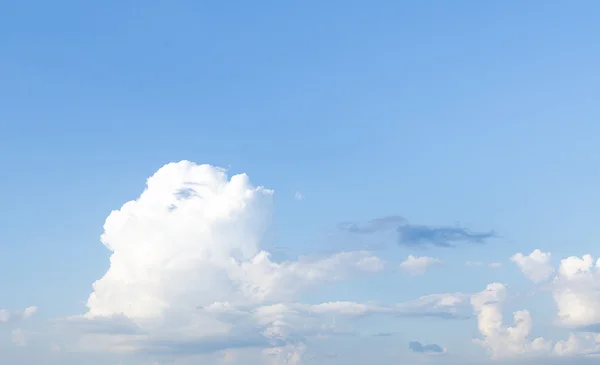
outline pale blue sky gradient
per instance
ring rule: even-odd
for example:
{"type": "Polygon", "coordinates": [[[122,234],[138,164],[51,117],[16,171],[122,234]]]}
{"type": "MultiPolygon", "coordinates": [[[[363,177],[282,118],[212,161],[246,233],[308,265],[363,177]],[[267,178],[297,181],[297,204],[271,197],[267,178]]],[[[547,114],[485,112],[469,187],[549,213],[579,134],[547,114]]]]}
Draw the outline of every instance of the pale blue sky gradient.
{"type": "MultiPolygon", "coordinates": [[[[479,291],[495,279],[525,291],[531,286],[507,259],[516,252],[530,253],[535,247],[553,252],[554,258],[591,253],[599,241],[600,171],[600,84],[599,3],[595,1],[452,1],[317,1],[285,2],[105,1],[100,2],[23,0],[0,2],[0,203],[0,308],[19,309],[35,303],[40,309],[36,321],[82,313],[93,282],[107,270],[109,252],[98,242],[106,215],[141,193],[146,179],[166,162],[187,160],[227,167],[234,173],[246,172],[254,183],[276,190],[276,205],[270,243],[290,248],[286,255],[321,252],[358,244],[335,231],[338,223],[398,215],[417,225],[452,226],[458,223],[477,232],[493,230],[500,236],[485,243],[419,251],[390,242],[377,254],[396,266],[409,254],[424,254],[445,260],[445,266],[410,280],[398,273],[345,283],[306,298],[315,302],[333,294],[342,300],[398,302],[431,293],[479,291]],[[464,267],[466,261],[505,262],[502,269],[464,267]],[[296,191],[303,193],[303,201],[293,200],[296,191]]],[[[452,335],[456,330],[469,339],[477,334],[474,322],[406,318],[415,334],[403,333],[402,342],[438,343],[457,352],[474,351],[471,344],[452,335]]],[[[549,327],[554,312],[550,302],[529,304],[549,327]]],[[[395,332],[384,319],[361,325],[369,332],[395,332]]],[[[337,339],[336,352],[343,353],[344,340],[337,339]]]]}

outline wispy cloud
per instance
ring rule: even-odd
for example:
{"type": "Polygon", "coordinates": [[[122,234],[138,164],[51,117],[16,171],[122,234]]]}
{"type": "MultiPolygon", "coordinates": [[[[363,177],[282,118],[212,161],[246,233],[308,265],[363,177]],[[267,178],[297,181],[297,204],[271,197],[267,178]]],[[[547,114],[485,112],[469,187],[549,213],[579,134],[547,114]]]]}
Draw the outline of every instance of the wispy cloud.
{"type": "Polygon", "coordinates": [[[453,247],[459,243],[484,243],[486,240],[495,236],[494,231],[484,232],[471,232],[465,228],[457,227],[446,227],[442,226],[438,227],[421,225],[417,226],[413,225],[406,225],[396,228],[399,235],[399,244],[409,246],[420,246],[429,245],[441,247],[453,247]]]}
{"type": "Polygon", "coordinates": [[[481,267],[485,266],[489,268],[496,269],[503,267],[503,263],[499,262],[486,263],[478,261],[467,261],[466,263],[465,261],[465,266],[472,267],[481,267]]]}
{"type": "Polygon", "coordinates": [[[349,233],[362,234],[371,234],[385,231],[394,230],[397,234],[397,243],[400,245],[416,247],[432,246],[443,247],[452,247],[462,243],[470,243],[481,244],[485,243],[488,239],[496,237],[496,233],[493,231],[475,232],[459,226],[441,226],[415,225],[411,224],[405,219],[399,216],[388,216],[369,221],[365,223],[351,222],[343,222],[338,225],[338,228],[349,233]]]}
{"type": "Polygon", "coordinates": [[[380,231],[391,230],[395,229],[399,226],[406,223],[405,219],[399,216],[387,216],[385,217],[379,218],[371,220],[365,223],[360,223],[348,221],[339,223],[338,226],[339,229],[352,233],[365,234],[375,233],[380,231]]]}

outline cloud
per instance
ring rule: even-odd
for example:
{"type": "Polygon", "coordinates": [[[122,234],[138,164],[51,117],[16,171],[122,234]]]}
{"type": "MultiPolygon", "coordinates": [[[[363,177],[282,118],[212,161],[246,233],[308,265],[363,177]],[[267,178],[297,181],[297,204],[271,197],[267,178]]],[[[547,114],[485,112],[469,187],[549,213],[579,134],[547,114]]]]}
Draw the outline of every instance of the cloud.
{"type": "Polygon", "coordinates": [[[514,312],[514,326],[510,327],[506,327],[503,323],[502,305],[506,297],[506,285],[499,283],[492,283],[487,286],[485,290],[476,294],[471,297],[471,303],[477,316],[478,328],[484,339],[475,339],[474,342],[487,350],[493,359],[536,354],[547,354],[551,348],[551,343],[540,337],[530,340],[529,336],[532,326],[532,321],[530,313],[525,310],[514,312]]]}
{"type": "Polygon", "coordinates": [[[432,294],[426,295],[414,300],[398,304],[397,308],[401,316],[421,317],[433,317],[445,319],[467,319],[471,317],[472,312],[469,303],[470,294],[461,293],[445,293],[443,294],[432,294]]]}
{"type": "Polygon", "coordinates": [[[335,318],[339,321],[359,317],[378,315],[401,317],[434,317],[452,319],[468,318],[469,312],[468,294],[455,293],[453,294],[431,294],[418,299],[393,305],[366,304],[346,301],[326,302],[318,304],[290,303],[282,303],[257,307],[237,307],[227,303],[214,303],[198,310],[206,313],[210,313],[222,321],[237,325],[238,329],[243,328],[248,324],[254,324],[253,332],[285,333],[286,336],[277,336],[283,338],[291,334],[301,335],[318,334],[330,334],[335,333],[336,329],[323,327],[328,318],[335,318]]]}
{"type": "MultiPolygon", "coordinates": [[[[600,259],[595,262],[591,255],[585,255],[581,257],[567,257],[561,261],[555,277],[547,287],[551,289],[557,309],[558,324],[574,330],[567,338],[553,343],[541,337],[530,338],[533,321],[528,310],[520,310],[513,313],[514,325],[509,327],[503,324],[503,305],[506,299],[507,288],[504,284],[492,283],[483,291],[472,296],[470,301],[477,316],[478,327],[482,337],[473,341],[487,350],[493,359],[543,357],[545,363],[587,363],[585,357],[600,357],[600,334],[594,333],[600,326],[600,279],[600,259]],[[552,360],[551,356],[564,358],[565,360],[552,360]]],[[[512,259],[530,279],[538,283],[547,280],[555,270],[550,265],[550,254],[535,250],[529,255],[516,254],[512,259]]]]}
{"type": "MultiPolygon", "coordinates": [[[[64,338],[52,337],[52,342],[63,351],[78,350],[113,352],[164,358],[198,356],[202,354],[250,351],[271,363],[296,365],[309,356],[308,347],[313,339],[358,334],[349,326],[355,319],[371,316],[406,317],[428,317],[444,319],[470,319],[475,313],[481,337],[474,342],[488,350],[494,358],[543,353],[567,356],[597,352],[599,340],[593,333],[577,333],[553,346],[542,338],[530,338],[532,319],[528,311],[514,312],[514,325],[506,326],[501,317],[507,289],[503,284],[491,284],[480,293],[447,293],[426,295],[414,300],[395,304],[363,303],[335,300],[313,303],[302,303],[307,291],[341,281],[381,272],[386,266],[385,261],[368,251],[360,250],[281,261],[276,260],[261,245],[270,220],[273,191],[252,185],[245,173],[229,177],[224,169],[184,161],[165,165],[147,180],[147,186],[140,196],[109,214],[100,242],[111,251],[108,270],[93,286],[85,313],[56,321],[56,330],[64,334],[64,338]]],[[[564,259],[552,284],[561,323],[578,329],[600,323],[599,307],[598,265],[588,256],[564,259]]],[[[419,230],[399,217],[387,217],[362,224],[345,224],[346,231],[366,235],[384,230],[394,233],[404,229],[404,240],[420,245],[446,246],[467,240],[483,241],[488,234],[434,227],[419,230]]],[[[33,307],[16,313],[0,312],[0,323],[31,316],[36,311],[33,307]]],[[[408,271],[417,272],[436,258],[409,257],[408,271]]],[[[15,330],[13,338],[18,344],[27,339],[23,332],[15,330]]],[[[421,345],[420,349],[435,353],[434,345],[421,345]]]]}
{"type": "Polygon", "coordinates": [[[297,191],[294,195],[294,199],[298,201],[300,201],[304,199],[304,195],[302,193],[298,192],[297,191]]]}
{"type": "Polygon", "coordinates": [[[305,350],[304,336],[322,332],[334,333],[318,320],[328,312],[345,313],[350,316],[372,310],[346,304],[323,304],[305,308],[295,304],[301,293],[312,288],[361,275],[374,274],[384,269],[386,262],[366,251],[338,252],[324,257],[301,257],[297,260],[277,262],[261,246],[262,238],[269,226],[273,191],[252,185],[245,173],[229,177],[224,169],[182,161],[165,165],[147,180],[147,187],[137,199],[125,203],[121,208],[110,213],[105,222],[101,242],[111,252],[109,269],[93,286],[84,315],[70,317],[60,321],[59,326],[79,335],[75,347],[92,351],[122,351],[163,354],[222,351],[228,348],[253,347],[262,348],[265,358],[290,364],[298,362],[305,350]]]}
{"type": "Polygon", "coordinates": [[[400,268],[408,273],[413,276],[422,275],[432,266],[437,264],[441,264],[442,262],[441,260],[434,258],[425,256],[421,257],[416,257],[410,254],[405,261],[400,264],[400,268]]]}
{"type": "Polygon", "coordinates": [[[349,233],[368,234],[388,230],[395,230],[399,225],[407,223],[405,219],[399,216],[387,216],[380,218],[374,219],[364,224],[353,222],[343,222],[338,224],[338,228],[344,231],[351,232],[349,233]]]}
{"type": "Polygon", "coordinates": [[[569,327],[590,328],[600,324],[600,259],[595,264],[591,255],[587,254],[580,258],[574,256],[563,259],[560,263],[557,274],[552,283],[553,293],[553,297],[558,310],[558,320],[560,324],[569,327]]]}
{"type": "Polygon", "coordinates": [[[539,283],[548,279],[554,272],[554,268],[551,263],[551,253],[545,253],[537,249],[527,255],[523,255],[521,252],[516,254],[511,257],[511,261],[515,263],[526,277],[535,283],[539,283]]]}
{"type": "Polygon", "coordinates": [[[12,312],[5,309],[0,309],[0,325],[15,322],[26,319],[34,315],[37,311],[37,306],[30,306],[20,311],[12,312]]]}
{"type": "Polygon", "coordinates": [[[579,356],[600,355],[600,335],[588,333],[580,334],[572,334],[569,335],[568,340],[558,341],[554,348],[555,353],[560,356],[579,356]]]}
{"type": "Polygon", "coordinates": [[[459,243],[483,243],[488,239],[496,236],[493,231],[487,232],[471,232],[464,228],[458,227],[436,227],[420,225],[421,226],[409,225],[397,227],[399,244],[409,246],[424,246],[428,245],[442,247],[453,247],[459,243]]]}
{"type": "Polygon", "coordinates": [[[409,349],[414,352],[418,353],[431,354],[445,354],[448,350],[436,344],[433,344],[423,345],[419,342],[418,341],[414,341],[409,343],[409,349]]]}
{"type": "Polygon", "coordinates": [[[404,218],[397,216],[389,216],[372,220],[364,224],[353,222],[343,222],[338,225],[339,229],[350,233],[359,234],[370,234],[392,230],[397,233],[397,244],[408,246],[426,246],[453,247],[457,244],[462,243],[485,243],[487,240],[496,236],[495,232],[491,231],[487,232],[472,232],[463,227],[415,225],[411,224],[404,218]]]}

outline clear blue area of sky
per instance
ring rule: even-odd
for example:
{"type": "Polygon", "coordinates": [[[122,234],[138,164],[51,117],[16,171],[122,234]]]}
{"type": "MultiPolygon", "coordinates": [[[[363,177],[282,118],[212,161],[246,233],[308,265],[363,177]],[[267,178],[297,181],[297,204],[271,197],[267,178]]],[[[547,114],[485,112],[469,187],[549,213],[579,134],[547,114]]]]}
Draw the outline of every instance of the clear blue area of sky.
{"type": "MultiPolygon", "coordinates": [[[[395,213],[419,224],[462,224],[476,230],[495,229],[501,237],[484,246],[429,250],[427,255],[445,259],[454,275],[433,274],[408,283],[388,277],[360,292],[337,288],[348,299],[368,299],[384,291],[391,302],[437,292],[481,290],[489,280],[524,280],[511,265],[482,277],[461,266],[467,261],[505,261],[517,251],[550,250],[558,257],[592,252],[599,241],[600,167],[600,42],[600,2],[594,1],[285,1],[224,2],[220,1],[19,1],[0,1],[0,263],[0,307],[16,308],[36,304],[45,318],[82,312],[93,281],[106,272],[108,253],[98,240],[107,214],[141,193],[146,178],[165,163],[184,159],[228,167],[277,192],[273,241],[301,252],[327,248],[327,231],[343,220],[365,220],[395,213]],[[302,202],[292,199],[297,190],[306,197],[302,202]]],[[[412,251],[391,246],[384,253],[395,266],[412,251]]]]}

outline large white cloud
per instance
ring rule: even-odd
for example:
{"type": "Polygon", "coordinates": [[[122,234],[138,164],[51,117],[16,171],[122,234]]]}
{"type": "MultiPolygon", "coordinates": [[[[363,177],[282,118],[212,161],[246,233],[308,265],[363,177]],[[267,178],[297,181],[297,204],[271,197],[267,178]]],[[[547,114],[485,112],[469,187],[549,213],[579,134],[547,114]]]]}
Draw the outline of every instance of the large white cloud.
{"type": "MultiPolygon", "coordinates": [[[[99,350],[107,349],[138,350],[151,347],[174,348],[173,338],[189,343],[210,340],[211,346],[206,351],[227,349],[226,339],[230,340],[243,329],[261,331],[264,340],[244,341],[239,346],[266,345],[265,356],[289,364],[298,362],[306,348],[301,338],[293,335],[301,313],[292,308],[301,292],[314,286],[345,279],[357,275],[381,271],[385,265],[384,261],[366,251],[342,252],[320,258],[301,258],[295,261],[275,262],[267,251],[261,249],[261,240],[269,224],[273,191],[252,185],[245,173],[229,177],[224,169],[183,161],[165,165],[147,180],[147,187],[141,195],[110,214],[105,223],[101,241],[112,252],[109,269],[104,276],[93,284],[93,291],[87,302],[88,311],[83,318],[71,318],[68,322],[84,329],[87,339],[80,342],[99,350]],[[229,308],[242,308],[245,325],[241,327],[214,314],[220,305],[229,308]]],[[[325,311],[326,305],[315,309],[325,311]]]]}
{"type": "MultiPolygon", "coordinates": [[[[537,353],[570,355],[593,352],[597,347],[597,335],[574,335],[552,348],[550,343],[542,338],[530,339],[532,320],[528,311],[514,312],[515,325],[509,327],[503,324],[502,304],[506,296],[506,286],[492,283],[484,292],[473,294],[454,293],[426,295],[416,300],[393,305],[334,301],[317,304],[302,304],[303,292],[317,286],[383,270],[386,262],[366,251],[340,252],[324,257],[301,258],[292,261],[276,262],[261,246],[262,237],[269,225],[273,191],[252,185],[245,174],[229,177],[224,169],[184,161],[166,165],[147,180],[147,187],[141,195],[110,214],[106,221],[100,241],[112,252],[109,270],[95,284],[87,302],[88,313],[63,320],[62,324],[73,330],[78,347],[101,351],[145,352],[152,354],[195,355],[208,352],[222,352],[230,362],[237,348],[256,347],[268,363],[298,365],[307,352],[307,337],[342,334],[347,329],[338,325],[346,319],[373,314],[397,316],[427,316],[447,318],[467,318],[475,312],[482,338],[475,340],[497,358],[537,353]]],[[[597,269],[590,256],[563,260],[554,283],[554,295],[562,324],[574,326],[594,325],[600,320],[597,269]]],[[[512,258],[533,281],[545,280],[549,274],[549,254],[534,253],[512,258]]],[[[404,267],[410,272],[417,273],[438,261],[413,257],[404,267]]],[[[23,344],[21,333],[16,331],[13,340],[23,344]]],[[[21,317],[32,314],[35,309],[21,312],[21,317]]],[[[0,310],[0,322],[9,316],[0,310]]]]}

